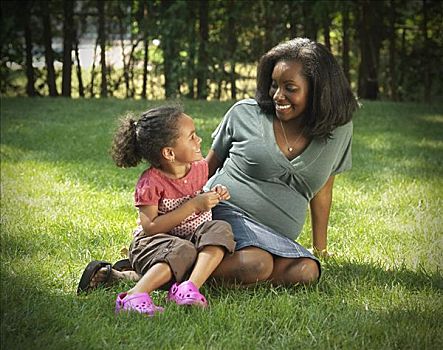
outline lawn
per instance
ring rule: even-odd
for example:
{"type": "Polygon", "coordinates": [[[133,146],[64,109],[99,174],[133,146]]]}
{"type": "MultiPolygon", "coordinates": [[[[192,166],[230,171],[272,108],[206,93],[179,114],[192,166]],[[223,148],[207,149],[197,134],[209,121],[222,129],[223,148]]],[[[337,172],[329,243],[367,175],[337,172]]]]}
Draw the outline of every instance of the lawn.
{"type": "MultiPolygon", "coordinates": [[[[364,101],[354,120],[353,170],[337,177],[329,231],[329,248],[335,255],[324,263],[321,282],[308,288],[261,285],[249,289],[206,286],[202,289],[211,306],[208,310],[168,306],[165,314],[152,318],[132,314],[114,315],[115,294],[131,285],[123,283],[107,290],[102,289],[78,298],[75,292],[82,270],[91,259],[115,261],[121,258],[120,250],[129,244],[136,216],[133,204],[133,188],[142,168],[120,169],[113,164],[108,151],[118,117],[129,111],[140,112],[160,102],[107,99],[77,100],[41,98],[2,98],[1,107],[1,349],[218,349],[443,349],[442,251],[443,245],[443,104],[431,105],[364,101]]],[[[193,116],[206,151],[210,145],[210,135],[231,103],[184,101],[186,112],[193,116]]],[[[310,246],[310,229],[308,221],[300,239],[300,243],[310,246]]],[[[165,292],[157,292],[152,296],[158,304],[164,305],[165,292]]]]}

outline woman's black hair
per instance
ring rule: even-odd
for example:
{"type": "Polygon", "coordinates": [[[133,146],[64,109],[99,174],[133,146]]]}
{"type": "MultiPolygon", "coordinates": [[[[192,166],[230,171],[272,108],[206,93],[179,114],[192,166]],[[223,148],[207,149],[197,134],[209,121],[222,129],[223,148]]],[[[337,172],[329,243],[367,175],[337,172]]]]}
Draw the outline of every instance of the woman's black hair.
{"type": "Polygon", "coordinates": [[[137,166],[143,160],[148,162],[155,167],[160,167],[161,152],[162,148],[175,145],[175,142],[179,136],[179,131],[177,127],[177,121],[183,115],[183,110],[181,106],[161,106],[149,110],[143,113],[137,121],[131,114],[121,119],[120,124],[114,136],[111,149],[111,156],[118,167],[132,167],[137,166]]]}
{"type": "Polygon", "coordinates": [[[297,38],[281,43],[270,50],[262,56],[258,66],[257,79],[256,101],[264,112],[270,114],[275,114],[275,108],[272,98],[269,93],[272,82],[272,75],[275,65],[280,61],[294,61],[302,64],[302,73],[308,84],[308,100],[307,109],[303,116],[303,123],[305,127],[305,136],[312,137],[327,138],[335,128],[350,121],[353,113],[358,108],[358,103],[340,66],[329,50],[323,45],[305,38],[297,38]]]}

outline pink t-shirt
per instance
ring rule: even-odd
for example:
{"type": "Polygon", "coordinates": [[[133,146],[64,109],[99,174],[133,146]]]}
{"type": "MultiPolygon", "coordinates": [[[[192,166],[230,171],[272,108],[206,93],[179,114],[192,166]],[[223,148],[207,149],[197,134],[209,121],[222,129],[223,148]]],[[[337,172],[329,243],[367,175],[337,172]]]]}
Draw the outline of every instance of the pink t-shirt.
{"type": "MultiPolygon", "coordinates": [[[[159,216],[174,210],[190,199],[203,192],[202,188],[206,184],[208,177],[208,165],[205,159],[191,164],[191,168],[185,177],[178,179],[172,179],[168,177],[156,168],[151,167],[142,174],[137,183],[135,193],[135,206],[153,205],[157,205],[159,216]]],[[[170,231],[169,234],[180,237],[186,237],[193,233],[197,228],[201,224],[212,219],[212,214],[210,210],[203,212],[194,212],[177,226],[170,231]]],[[[137,234],[141,230],[136,230],[137,234]]]]}

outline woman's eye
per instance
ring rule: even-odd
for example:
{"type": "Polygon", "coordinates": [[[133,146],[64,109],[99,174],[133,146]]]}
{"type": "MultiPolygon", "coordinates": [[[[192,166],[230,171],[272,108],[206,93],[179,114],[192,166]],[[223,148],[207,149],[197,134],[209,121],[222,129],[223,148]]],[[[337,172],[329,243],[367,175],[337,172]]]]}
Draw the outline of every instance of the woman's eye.
{"type": "Polygon", "coordinates": [[[296,86],[292,85],[288,85],[286,88],[287,90],[291,92],[295,92],[298,88],[296,86]]]}

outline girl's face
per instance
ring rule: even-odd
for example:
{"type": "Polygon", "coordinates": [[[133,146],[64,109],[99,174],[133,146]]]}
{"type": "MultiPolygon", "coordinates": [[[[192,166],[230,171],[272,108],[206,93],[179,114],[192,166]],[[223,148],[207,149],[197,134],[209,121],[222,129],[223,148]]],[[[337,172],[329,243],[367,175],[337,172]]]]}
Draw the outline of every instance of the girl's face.
{"type": "Polygon", "coordinates": [[[174,147],[172,147],[175,155],[175,161],[183,163],[189,163],[203,159],[201,152],[200,146],[202,140],[196,133],[195,127],[192,118],[185,114],[181,114],[183,115],[178,119],[178,124],[179,136],[175,143],[174,147]]]}
{"type": "Polygon", "coordinates": [[[272,73],[272,81],[269,94],[275,104],[276,115],[280,120],[285,121],[296,119],[306,110],[308,101],[308,82],[302,74],[302,65],[296,61],[284,60],[276,63],[272,73]]]}

